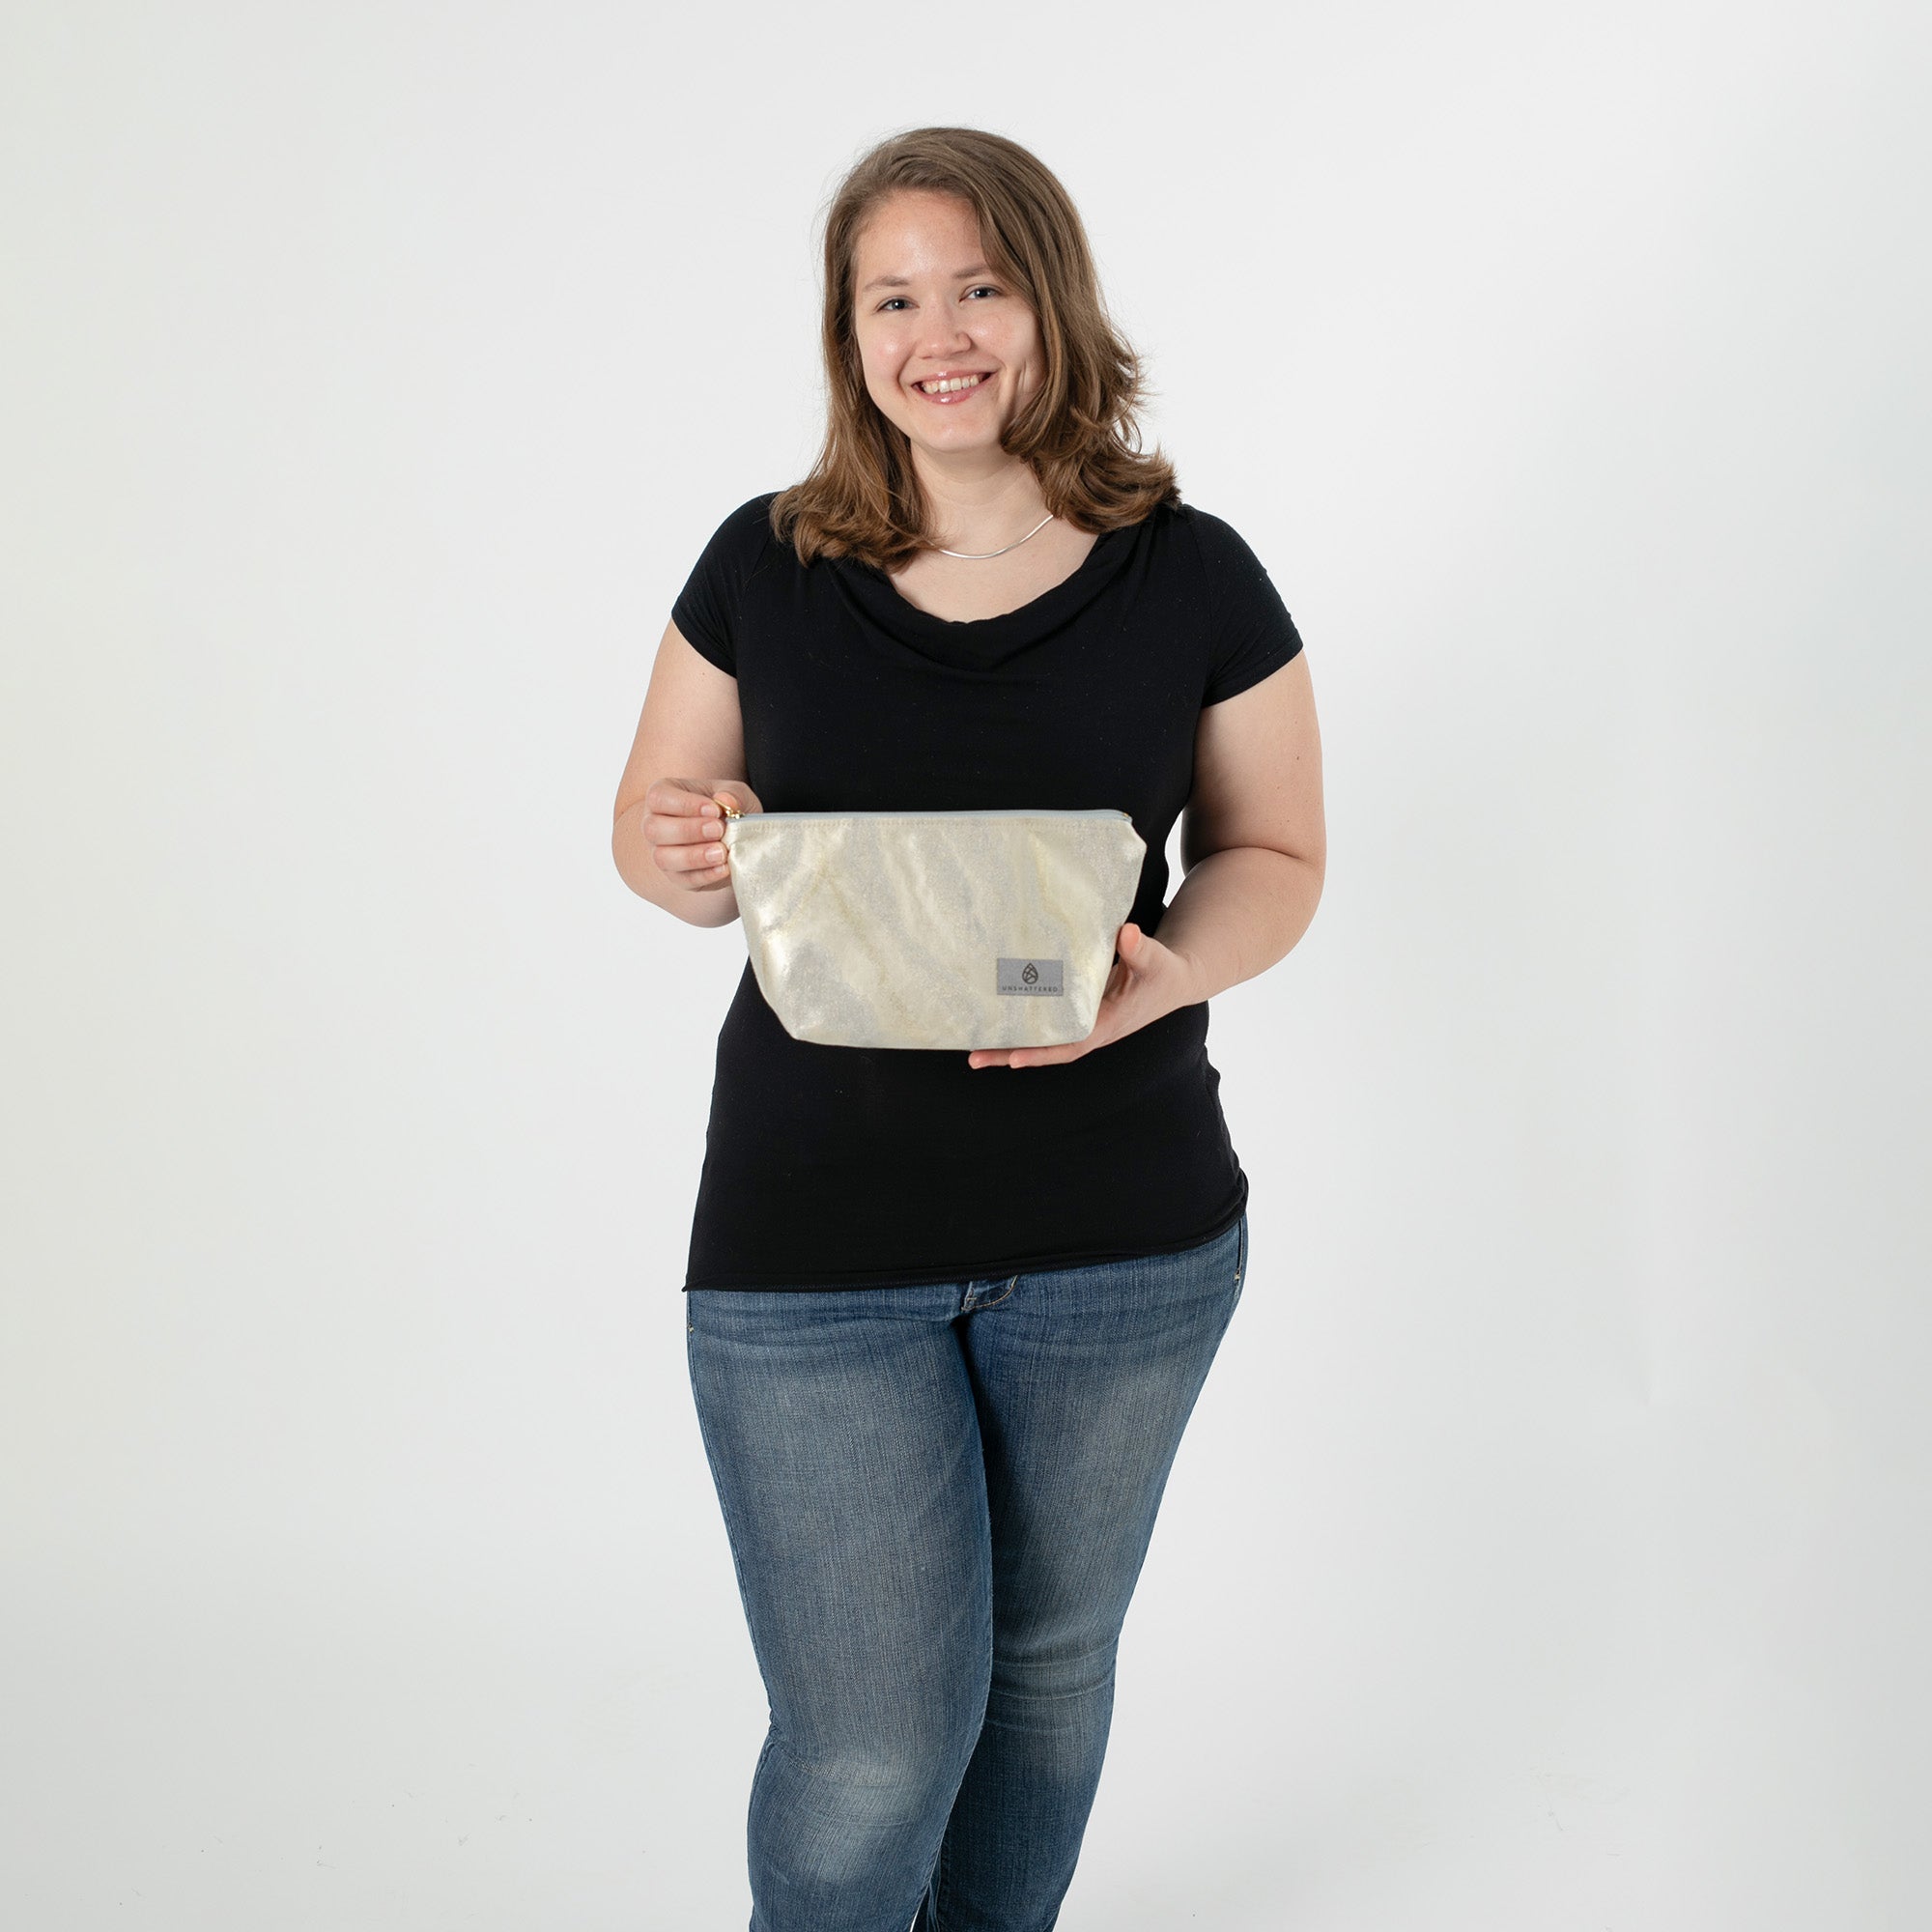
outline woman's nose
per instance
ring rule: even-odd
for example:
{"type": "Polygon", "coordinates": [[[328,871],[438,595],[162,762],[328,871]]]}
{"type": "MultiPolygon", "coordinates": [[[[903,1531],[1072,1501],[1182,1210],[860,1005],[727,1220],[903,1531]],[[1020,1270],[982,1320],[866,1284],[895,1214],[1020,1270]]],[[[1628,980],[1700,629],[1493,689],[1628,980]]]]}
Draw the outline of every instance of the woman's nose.
{"type": "Polygon", "coordinates": [[[958,317],[935,317],[925,323],[922,330],[921,353],[928,356],[960,351],[971,346],[971,335],[958,317]]]}

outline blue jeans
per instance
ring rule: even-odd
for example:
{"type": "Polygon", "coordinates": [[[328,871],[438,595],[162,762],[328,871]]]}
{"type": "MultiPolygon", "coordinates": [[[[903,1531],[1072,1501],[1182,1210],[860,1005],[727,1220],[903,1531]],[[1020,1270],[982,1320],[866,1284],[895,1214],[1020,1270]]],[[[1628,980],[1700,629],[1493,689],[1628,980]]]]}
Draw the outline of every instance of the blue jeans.
{"type": "Polygon", "coordinates": [[[771,1713],[748,1809],[753,1932],[1048,1932],[1070,1883],[1104,1757],[1112,1708],[1116,1647],[1177,1446],[1239,1297],[1249,1249],[1246,1212],[1218,1237],[1184,1251],[965,1283],[858,1289],[686,1291],[691,1384],[771,1713]]]}

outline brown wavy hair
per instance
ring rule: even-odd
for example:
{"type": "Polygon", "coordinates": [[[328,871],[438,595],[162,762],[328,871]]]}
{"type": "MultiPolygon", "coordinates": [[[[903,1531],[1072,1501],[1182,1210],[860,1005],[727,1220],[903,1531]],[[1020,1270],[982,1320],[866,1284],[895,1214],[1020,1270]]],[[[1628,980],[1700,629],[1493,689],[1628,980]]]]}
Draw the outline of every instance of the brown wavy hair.
{"type": "Polygon", "coordinates": [[[1143,451],[1137,412],[1147,392],[1143,363],[1108,317],[1084,226],[1062,183],[1029,150],[1001,135],[970,128],[931,127],[892,135],[866,153],[845,175],[829,205],[825,225],[822,344],[828,385],[828,417],[822,447],[809,475],[775,497],[770,526],[808,564],[819,555],[849,555],[887,570],[932,547],[925,499],[911,460],[909,439],[877,409],[867,388],[854,326],[854,259],[858,238],[879,203],[900,189],[937,190],[961,197],[975,209],[987,263],[1028,301],[1037,317],[1044,361],[1043,379],[1003,431],[1002,447],[1031,464],[1048,510],[1095,534],[1140,522],[1159,504],[1180,500],[1174,469],[1158,450],[1143,451]]]}

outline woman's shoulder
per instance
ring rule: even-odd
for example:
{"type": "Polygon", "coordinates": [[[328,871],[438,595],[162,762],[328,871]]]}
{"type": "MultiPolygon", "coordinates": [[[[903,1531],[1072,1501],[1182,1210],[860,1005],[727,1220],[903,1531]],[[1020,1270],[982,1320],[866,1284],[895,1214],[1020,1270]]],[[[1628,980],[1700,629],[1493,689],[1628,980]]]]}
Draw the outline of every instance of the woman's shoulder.
{"type": "Polygon", "coordinates": [[[1165,527],[1181,532],[1208,551],[1220,551],[1242,541],[1231,521],[1191,502],[1178,499],[1160,505],[1153,515],[1163,521],[1165,527]]]}
{"type": "Polygon", "coordinates": [[[756,540],[761,533],[769,535],[771,531],[770,508],[781,493],[776,489],[753,496],[727,512],[716,527],[720,536],[734,536],[741,541],[756,540]]]}
{"type": "MultiPolygon", "coordinates": [[[[775,490],[760,493],[728,511],[716,525],[702,548],[698,567],[713,573],[723,573],[742,582],[755,570],[771,561],[773,554],[780,549],[772,527],[770,510],[780,492],[775,490]]],[[[789,546],[783,546],[783,554],[790,555],[789,546]]]]}
{"type": "Polygon", "coordinates": [[[1161,528],[1179,538],[1178,548],[1183,549],[1215,580],[1250,577],[1264,573],[1265,566],[1256,550],[1231,520],[1191,503],[1170,502],[1153,513],[1164,521],[1161,528]]]}

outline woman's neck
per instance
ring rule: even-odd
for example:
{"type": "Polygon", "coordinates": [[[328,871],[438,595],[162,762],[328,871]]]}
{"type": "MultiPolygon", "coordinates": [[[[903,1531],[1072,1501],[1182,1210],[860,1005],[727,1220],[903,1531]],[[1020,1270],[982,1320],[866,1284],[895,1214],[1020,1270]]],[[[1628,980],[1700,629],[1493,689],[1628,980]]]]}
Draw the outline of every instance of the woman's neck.
{"type": "Polygon", "coordinates": [[[945,549],[970,553],[990,552],[1019,540],[1047,515],[1047,507],[1031,467],[1011,459],[993,470],[976,474],[948,471],[916,460],[916,469],[928,505],[928,526],[937,543],[945,549]]]}

